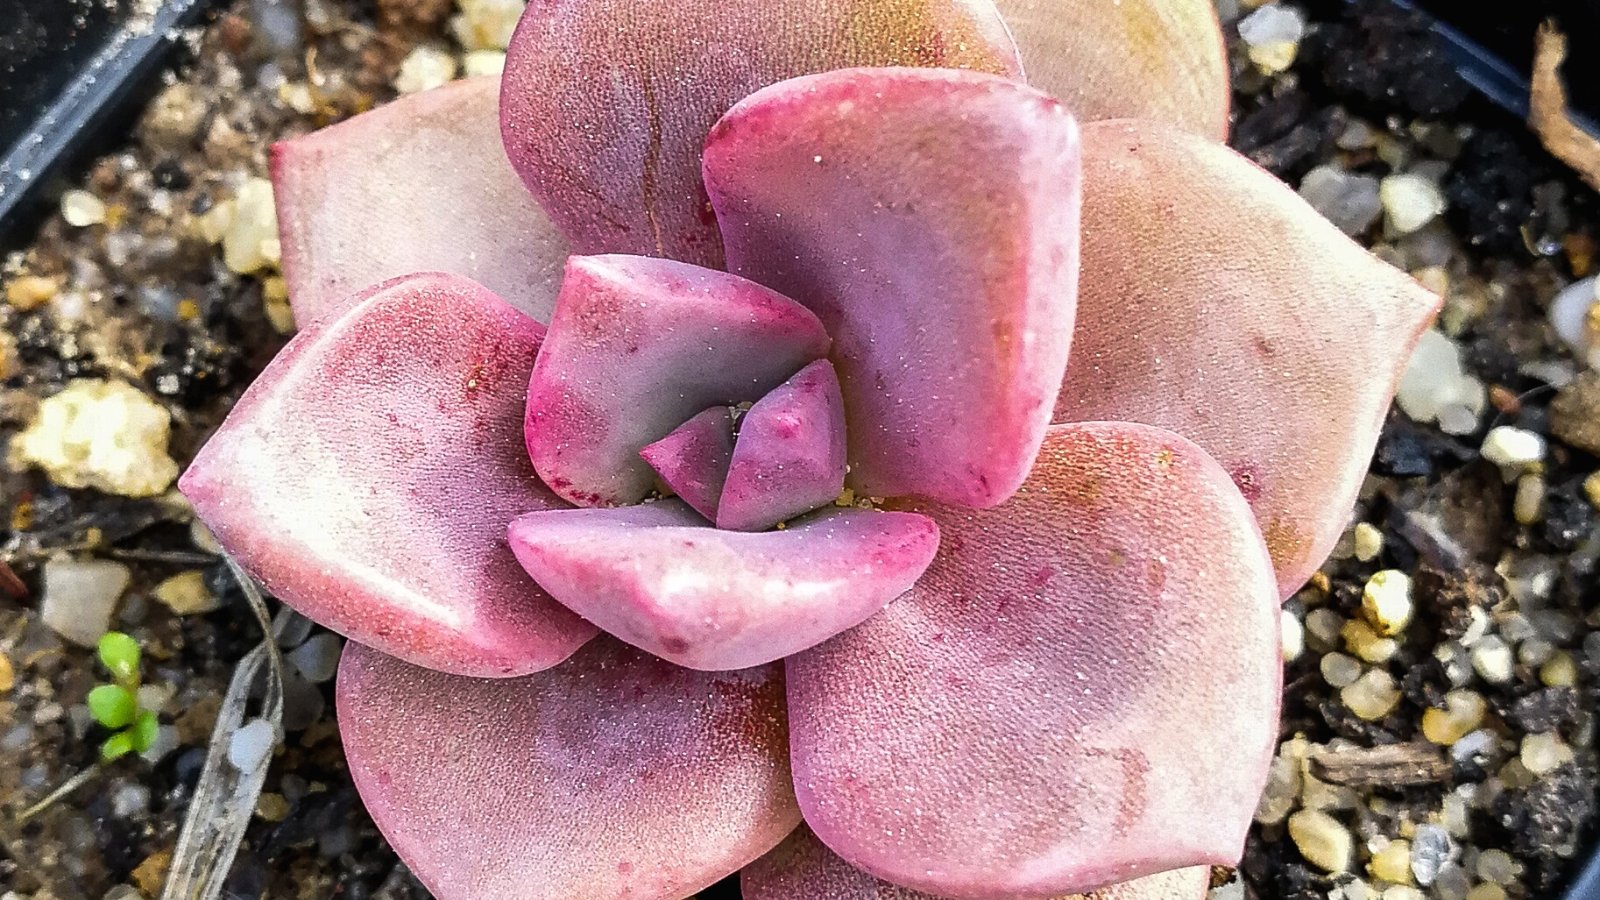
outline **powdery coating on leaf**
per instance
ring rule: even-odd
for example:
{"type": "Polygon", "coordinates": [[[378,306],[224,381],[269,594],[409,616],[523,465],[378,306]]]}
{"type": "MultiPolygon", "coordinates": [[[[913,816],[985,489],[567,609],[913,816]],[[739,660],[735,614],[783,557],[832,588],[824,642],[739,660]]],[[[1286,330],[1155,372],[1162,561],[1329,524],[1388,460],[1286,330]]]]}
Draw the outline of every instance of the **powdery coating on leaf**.
{"type": "Polygon", "coordinates": [[[1060,103],[1026,86],[997,77],[945,70],[855,69],[785,82],[747,98],[715,127],[706,147],[706,179],[723,229],[730,269],[781,291],[817,312],[835,341],[833,359],[842,384],[848,417],[852,487],[873,497],[916,494],[983,507],[1003,502],[1026,477],[1049,419],[1071,339],[1078,263],[1079,150],[1076,124],[1060,103]]]}
{"type": "MultiPolygon", "coordinates": [[[[743,900],[941,900],[936,896],[889,884],[851,866],[829,850],[803,824],[771,852],[743,869],[739,878],[743,900]]],[[[1059,900],[1199,900],[1205,896],[1209,881],[1209,868],[1197,867],[1158,874],[1084,894],[1066,895],[1059,900]]]]}
{"type": "Polygon", "coordinates": [[[1115,118],[1142,118],[1171,123],[1191,132],[1220,141],[1227,136],[1230,100],[1225,45],[1213,0],[994,0],[1018,43],[1028,82],[1065,102],[1083,122],[1115,118]]]}
{"type": "Polygon", "coordinates": [[[831,364],[821,359],[802,370],[752,406],[742,421],[715,524],[720,528],[745,531],[758,531],[836,500],[843,491],[847,465],[844,409],[838,379],[831,364]]]}
{"type": "Polygon", "coordinates": [[[780,668],[709,674],[682,669],[601,636],[557,669],[514,681],[466,679],[414,667],[353,643],[347,646],[337,685],[338,719],[352,777],[376,824],[410,868],[439,900],[571,900],[578,897],[674,900],[692,895],[766,852],[798,823],[784,751],[785,717],[780,668]]]}
{"type": "Polygon", "coordinates": [[[422,274],[387,282],[358,297],[353,305],[299,333],[258,378],[180,481],[180,488],[221,543],[277,597],[326,627],[420,665],[480,677],[521,675],[556,665],[594,635],[595,629],[549,598],[522,571],[504,541],[505,523],[524,512],[565,506],[538,483],[523,451],[520,428],[523,394],[544,329],[476,284],[453,275],[422,274]]]}
{"type": "Polygon", "coordinates": [[[1328,555],[1344,528],[1403,368],[1440,300],[1348,239],[1279,181],[1222,146],[1152,122],[1099,122],[1085,128],[1084,250],[1077,338],[1054,421],[1129,420],[1171,429],[1197,442],[1224,465],[1251,504],[1272,553],[1282,596],[1297,590],[1328,555]]]}
{"type": "Polygon", "coordinates": [[[855,66],[941,66],[1018,75],[1015,46],[988,0],[532,0],[507,51],[500,124],[509,157],[533,193],[545,202],[580,253],[625,253],[664,256],[711,267],[722,265],[722,249],[701,180],[700,155],[705,134],[725,111],[755,90],[795,76],[855,66]]]}
{"type": "Polygon", "coordinates": [[[545,212],[526,190],[506,159],[497,131],[498,78],[476,78],[400,98],[350,120],[273,146],[272,171],[282,245],[282,264],[296,320],[303,326],[347,303],[355,293],[381,281],[414,272],[436,270],[474,278],[541,323],[548,320],[569,248],[545,212]]]}
{"type": "Polygon", "coordinates": [[[851,863],[893,883],[952,897],[1045,896],[1084,891],[1180,867],[1237,863],[1272,754],[1279,698],[1278,610],[1269,560],[1247,506],[1222,469],[1199,448],[1175,434],[1127,422],[1052,427],[1031,478],[1006,505],[989,511],[919,504],[941,527],[943,551],[913,589],[866,623],[787,661],[792,759],[801,811],[821,840],[851,863]]]}
{"type": "Polygon", "coordinates": [[[734,450],[733,419],[731,410],[725,406],[717,406],[696,415],[666,437],[644,448],[639,453],[669,488],[708,521],[715,521],[734,450]]]}
{"type": "Polygon", "coordinates": [[[917,514],[831,508],[792,522],[785,530],[751,533],[713,529],[677,500],[616,509],[568,510],[534,513],[516,520],[510,528],[511,545],[527,571],[559,600],[612,635],[679,665],[706,670],[736,669],[773,661],[813,646],[861,622],[907,590],[925,570],[939,547],[939,530],[931,520],[917,514]]]}
{"type": "Polygon", "coordinates": [[[756,401],[799,369],[827,354],[829,339],[816,317],[796,302],[737,276],[667,260],[616,255],[571,258],[552,321],[528,390],[525,428],[528,451],[541,478],[559,495],[583,506],[614,506],[640,502],[652,488],[651,469],[638,453],[708,407],[756,401]]]}

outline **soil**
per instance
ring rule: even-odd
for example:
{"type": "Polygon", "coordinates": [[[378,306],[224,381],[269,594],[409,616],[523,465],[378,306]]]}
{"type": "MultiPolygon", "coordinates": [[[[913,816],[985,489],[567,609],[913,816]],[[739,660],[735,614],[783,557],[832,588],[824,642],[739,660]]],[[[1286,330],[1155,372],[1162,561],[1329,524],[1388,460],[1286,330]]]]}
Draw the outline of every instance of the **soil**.
{"type": "MultiPolygon", "coordinates": [[[[1374,721],[1357,716],[1323,677],[1322,658],[1345,649],[1314,636],[1286,671],[1284,740],[1312,748],[1309,772],[1339,795],[1325,807],[1356,839],[1351,871],[1334,875],[1303,858],[1280,815],[1255,828],[1239,874],[1218,872],[1219,897],[1287,900],[1378,897],[1386,885],[1368,866],[1390,840],[1418,840],[1418,826],[1453,822],[1449,859],[1477,886],[1500,876],[1498,850],[1515,863],[1499,897],[1552,898],[1589,845],[1597,821],[1594,721],[1600,672],[1597,500],[1584,484],[1600,467],[1594,440],[1573,446],[1552,435],[1552,408],[1569,419],[1600,418],[1600,392],[1552,384],[1551,368],[1581,371],[1547,326],[1544,311],[1560,286],[1592,273],[1600,223],[1598,198],[1542,150],[1523,125],[1476,96],[1455,74],[1423,22],[1380,1],[1312,0],[1302,6],[1311,23],[1292,68],[1269,78],[1253,68],[1229,26],[1236,86],[1234,146],[1292,185],[1328,162],[1378,178],[1425,163],[1443,168],[1444,218],[1417,236],[1395,240],[1378,223],[1360,236],[1380,254],[1447,288],[1446,329],[1492,400],[1476,431],[1452,435],[1392,412],[1357,518],[1382,533],[1382,552],[1364,561],[1346,546],[1286,609],[1305,622],[1318,610],[1359,621],[1364,584],[1380,568],[1412,574],[1417,612],[1387,664],[1402,692],[1395,709],[1374,721]],[[1424,741],[1421,718],[1461,684],[1450,655],[1485,621],[1524,654],[1507,681],[1465,683],[1485,700],[1491,752],[1459,758],[1424,741]],[[1486,431],[1510,424],[1550,437],[1538,515],[1518,521],[1513,485],[1479,453],[1486,431]],[[1555,734],[1575,752],[1572,761],[1537,776],[1514,763],[1527,736],[1555,734]],[[1541,677],[1547,654],[1567,654],[1579,672],[1571,686],[1541,677]],[[1532,569],[1551,574],[1536,604],[1519,578],[1532,569]],[[1348,139],[1361,125],[1374,137],[1369,144],[1348,139]]],[[[160,93],[125,145],[89,166],[77,185],[105,202],[104,222],[73,227],[58,213],[0,271],[0,442],[32,422],[40,403],[75,378],[118,378],[140,387],[173,415],[172,457],[184,464],[286,337],[278,281],[269,267],[243,275],[227,267],[206,215],[265,172],[268,145],[388,100],[401,60],[421,42],[454,51],[442,0],[307,0],[294,28],[266,14],[278,0],[242,0],[199,34],[193,59],[160,93]],[[54,286],[41,300],[10,289],[30,276],[54,286]]],[[[0,897],[67,900],[153,896],[158,892],[232,666],[261,636],[225,569],[195,537],[180,504],[62,487],[35,470],[11,471],[0,485],[0,823],[94,762],[101,737],[81,706],[98,675],[92,652],[59,639],[40,619],[41,565],[56,554],[121,561],[134,579],[111,623],[139,639],[147,658],[146,680],[171,688],[160,712],[177,746],[152,760],[129,756],[22,827],[0,826],[0,897]],[[220,602],[216,610],[180,615],[150,597],[155,584],[196,569],[220,602]]],[[[229,897],[397,899],[428,897],[386,846],[365,814],[344,768],[327,684],[298,700],[297,717],[229,881],[229,897]]],[[[1420,896],[1454,897],[1448,884],[1419,885],[1420,896]]],[[[1286,810],[1314,804],[1291,793],[1286,810]]],[[[737,896],[729,884],[705,896],[737,896]]]]}

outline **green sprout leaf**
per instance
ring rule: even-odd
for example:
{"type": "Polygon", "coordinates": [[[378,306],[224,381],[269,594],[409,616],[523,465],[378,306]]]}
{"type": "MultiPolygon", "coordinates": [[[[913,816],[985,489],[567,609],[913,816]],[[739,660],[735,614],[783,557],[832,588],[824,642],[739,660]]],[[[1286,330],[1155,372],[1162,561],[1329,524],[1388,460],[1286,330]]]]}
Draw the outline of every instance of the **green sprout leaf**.
{"type": "Polygon", "coordinates": [[[134,739],[132,730],[125,730],[112,735],[101,744],[101,757],[103,761],[110,762],[129,754],[135,752],[134,739]]]}
{"type": "Polygon", "coordinates": [[[118,729],[132,724],[139,711],[136,695],[121,685],[99,685],[88,694],[87,704],[95,720],[107,728],[118,729]]]}
{"type": "Polygon", "coordinates": [[[156,739],[159,725],[156,713],[149,711],[140,711],[132,726],[125,733],[131,735],[133,749],[141,754],[150,749],[156,739]]]}
{"type": "Polygon", "coordinates": [[[140,650],[136,641],[127,634],[119,632],[108,632],[99,640],[98,651],[101,661],[119,683],[128,684],[137,682],[139,678],[140,650]]]}

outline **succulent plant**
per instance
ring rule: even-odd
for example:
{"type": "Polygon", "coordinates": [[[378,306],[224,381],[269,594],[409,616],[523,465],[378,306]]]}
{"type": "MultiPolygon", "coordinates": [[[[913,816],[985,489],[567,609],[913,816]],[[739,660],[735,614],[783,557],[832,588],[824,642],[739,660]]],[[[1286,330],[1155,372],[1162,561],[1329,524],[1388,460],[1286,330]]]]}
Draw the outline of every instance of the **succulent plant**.
{"type": "Polygon", "coordinates": [[[184,477],[181,487],[224,546],[286,603],[351,638],[338,679],[339,720],[353,778],[380,828],[422,881],[444,898],[682,898],[740,869],[747,898],[1200,896],[1211,864],[1236,863],[1275,742],[1280,685],[1278,603],[1311,576],[1342,531],[1402,365],[1439,301],[1326,224],[1290,190],[1224,147],[1228,85],[1210,0],[534,0],[514,35],[504,75],[413,95],[275,148],[273,169],[290,297],[303,330],[257,380],[184,477]]]}

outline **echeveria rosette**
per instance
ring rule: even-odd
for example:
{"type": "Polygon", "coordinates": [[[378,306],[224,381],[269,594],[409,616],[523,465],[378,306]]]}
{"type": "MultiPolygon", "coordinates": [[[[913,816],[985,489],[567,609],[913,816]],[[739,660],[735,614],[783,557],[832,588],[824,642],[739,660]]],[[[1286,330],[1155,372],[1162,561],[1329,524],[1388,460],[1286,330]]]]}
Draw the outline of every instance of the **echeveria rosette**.
{"type": "Polygon", "coordinates": [[[1404,358],[1438,301],[1340,235],[1285,187],[1223,147],[1228,87],[1210,0],[727,0],[533,0],[512,44],[506,75],[412,96],[274,149],[274,172],[291,298],[303,327],[196,460],[181,486],[224,545],[286,602],[351,638],[338,683],[340,723],[353,776],[380,829],[440,898],[682,898],[739,869],[754,900],[958,897],[1183,900],[1204,894],[1206,865],[1236,862],[1274,740],[1279,687],[1277,601],[1303,583],[1338,537],[1404,358]]]}

